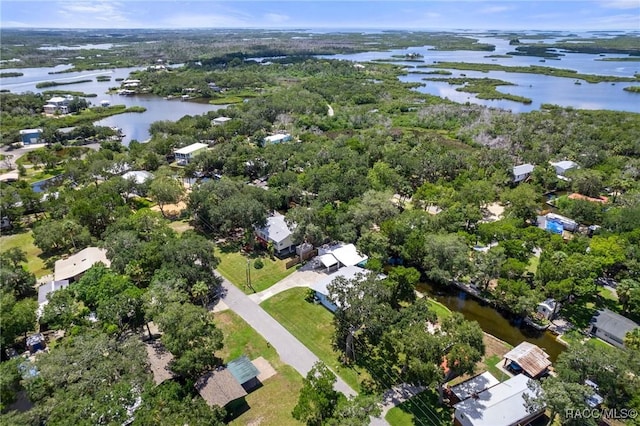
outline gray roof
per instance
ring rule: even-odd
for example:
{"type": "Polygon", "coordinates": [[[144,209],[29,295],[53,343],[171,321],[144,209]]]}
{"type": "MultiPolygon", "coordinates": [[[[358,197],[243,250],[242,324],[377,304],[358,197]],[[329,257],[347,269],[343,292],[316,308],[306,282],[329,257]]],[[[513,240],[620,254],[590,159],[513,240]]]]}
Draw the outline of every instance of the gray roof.
{"type": "Polygon", "coordinates": [[[328,295],[327,286],[335,279],[339,277],[343,277],[348,280],[355,278],[359,274],[365,275],[368,271],[364,269],[357,266],[350,266],[339,269],[333,273],[328,275],[322,279],[314,283],[310,286],[313,290],[323,294],[328,295]]]}
{"type": "Polygon", "coordinates": [[[624,338],[628,332],[636,328],[640,327],[640,325],[630,319],[616,313],[608,309],[601,309],[593,317],[591,321],[594,326],[603,331],[613,336],[617,337],[620,341],[624,341],[624,338]]]}
{"type": "Polygon", "coordinates": [[[532,414],[528,412],[523,395],[535,396],[528,386],[529,378],[521,374],[479,393],[476,397],[469,398],[455,405],[456,413],[456,417],[464,416],[465,420],[465,424],[476,426],[492,426],[517,424],[521,420],[527,418],[532,414]]]}
{"type": "Polygon", "coordinates": [[[282,242],[292,234],[292,232],[289,228],[285,220],[285,216],[281,215],[275,215],[267,218],[267,222],[265,227],[259,229],[259,231],[265,235],[269,239],[276,243],[282,242]]]}
{"type": "Polygon", "coordinates": [[[240,357],[231,361],[227,364],[227,368],[237,381],[242,385],[251,380],[259,375],[259,371],[252,363],[246,355],[240,357]]]}
{"type": "Polygon", "coordinates": [[[194,386],[209,406],[216,406],[223,407],[232,401],[247,395],[247,393],[238,382],[228,369],[224,368],[219,369],[208,373],[199,378],[194,386]]]}
{"type": "Polygon", "coordinates": [[[51,281],[46,283],[42,285],[38,288],[38,303],[41,304],[48,302],[47,295],[61,289],[63,289],[69,286],[69,280],[61,280],[59,281],[51,281]]]}
{"type": "Polygon", "coordinates": [[[521,164],[523,165],[518,165],[513,167],[513,172],[514,176],[517,176],[530,173],[534,170],[534,166],[531,164],[521,164]]]}

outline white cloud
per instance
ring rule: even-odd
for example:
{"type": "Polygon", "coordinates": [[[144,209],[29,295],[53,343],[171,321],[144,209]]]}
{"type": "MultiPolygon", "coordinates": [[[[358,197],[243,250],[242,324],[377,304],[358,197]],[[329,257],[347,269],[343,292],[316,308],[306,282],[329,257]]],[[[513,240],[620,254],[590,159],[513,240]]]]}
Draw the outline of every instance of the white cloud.
{"type": "Polygon", "coordinates": [[[640,0],[606,0],[601,2],[601,6],[604,8],[619,9],[640,9],[640,0]]]}
{"type": "Polygon", "coordinates": [[[236,16],[225,14],[198,14],[180,13],[165,19],[158,23],[158,27],[183,28],[191,28],[240,27],[249,27],[259,25],[259,23],[254,21],[254,22],[236,16]]]}
{"type": "Polygon", "coordinates": [[[128,6],[119,1],[75,1],[74,2],[64,1],[57,3],[57,11],[58,17],[54,26],[71,28],[78,27],[111,27],[115,28],[134,27],[139,26],[139,23],[129,17],[128,6]]]}
{"type": "Polygon", "coordinates": [[[489,6],[491,7],[486,7],[481,9],[478,13],[485,14],[493,14],[500,13],[514,9],[512,7],[504,6],[489,6]]]}
{"type": "Polygon", "coordinates": [[[290,17],[286,15],[274,13],[268,13],[264,15],[264,19],[268,22],[276,24],[281,24],[286,22],[289,21],[290,17]]]}

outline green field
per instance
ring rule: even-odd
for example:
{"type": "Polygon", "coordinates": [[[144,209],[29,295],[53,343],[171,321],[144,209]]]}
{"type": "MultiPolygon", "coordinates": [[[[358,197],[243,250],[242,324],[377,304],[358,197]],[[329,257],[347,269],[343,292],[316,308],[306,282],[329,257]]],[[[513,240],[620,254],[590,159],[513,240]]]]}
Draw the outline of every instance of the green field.
{"type": "Polygon", "coordinates": [[[40,256],[43,252],[33,244],[33,235],[30,230],[18,234],[8,235],[0,237],[0,252],[6,251],[14,247],[18,247],[26,253],[27,259],[27,269],[37,277],[40,277],[48,274],[52,272],[51,270],[47,269],[42,258],[40,256]]]}
{"type": "Polygon", "coordinates": [[[254,330],[247,323],[234,313],[230,311],[215,313],[215,322],[217,327],[222,330],[224,337],[224,348],[216,354],[226,362],[234,359],[242,355],[246,355],[252,360],[261,356],[268,360],[278,373],[265,381],[263,385],[249,394],[244,398],[246,404],[231,404],[226,411],[231,412],[237,410],[238,415],[229,424],[234,425],[262,424],[285,425],[298,425],[302,424],[291,417],[291,412],[297,402],[299,390],[302,385],[302,377],[291,367],[283,363],[274,349],[254,330]]]}
{"type": "Polygon", "coordinates": [[[307,302],[305,296],[307,292],[307,288],[294,288],[278,294],[263,302],[261,306],[310,350],[355,390],[359,393],[361,381],[369,375],[362,370],[345,366],[340,361],[340,354],[332,348],[332,337],[334,332],[333,315],[321,305],[307,302]]]}
{"type": "Polygon", "coordinates": [[[285,269],[286,260],[281,260],[277,258],[273,260],[266,256],[247,255],[238,251],[227,252],[223,249],[217,249],[215,255],[220,259],[220,263],[217,269],[222,275],[236,286],[248,294],[265,290],[292,273],[297,269],[295,268],[285,269]],[[253,290],[247,286],[247,265],[250,261],[250,269],[251,286],[253,290]],[[254,263],[257,258],[261,259],[264,265],[261,269],[255,269],[254,263]]]}

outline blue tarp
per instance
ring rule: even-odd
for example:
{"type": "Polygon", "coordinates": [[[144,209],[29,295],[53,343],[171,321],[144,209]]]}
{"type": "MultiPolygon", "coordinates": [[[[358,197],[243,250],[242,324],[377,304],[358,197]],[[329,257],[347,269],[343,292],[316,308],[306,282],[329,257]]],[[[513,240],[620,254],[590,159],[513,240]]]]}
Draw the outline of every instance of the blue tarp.
{"type": "Polygon", "coordinates": [[[546,230],[556,234],[560,234],[560,236],[563,232],[563,227],[562,223],[554,221],[548,220],[547,219],[546,226],[546,230]]]}

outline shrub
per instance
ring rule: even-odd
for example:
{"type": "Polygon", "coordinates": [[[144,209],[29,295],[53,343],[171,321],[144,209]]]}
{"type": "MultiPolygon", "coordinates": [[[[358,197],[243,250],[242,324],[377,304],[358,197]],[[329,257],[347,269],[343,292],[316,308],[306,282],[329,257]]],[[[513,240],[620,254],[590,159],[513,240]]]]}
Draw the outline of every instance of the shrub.
{"type": "Polygon", "coordinates": [[[264,266],[264,264],[262,260],[258,258],[254,262],[254,268],[257,269],[262,269],[264,266]]]}

